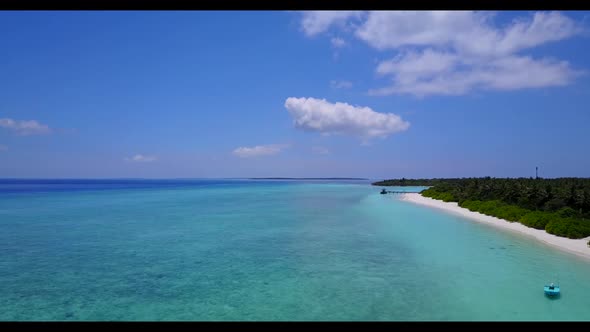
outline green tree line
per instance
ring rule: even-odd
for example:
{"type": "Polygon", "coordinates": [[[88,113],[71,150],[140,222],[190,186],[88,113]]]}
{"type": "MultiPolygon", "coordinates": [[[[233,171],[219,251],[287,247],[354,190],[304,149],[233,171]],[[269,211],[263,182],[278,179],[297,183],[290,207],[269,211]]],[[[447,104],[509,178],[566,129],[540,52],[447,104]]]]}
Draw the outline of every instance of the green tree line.
{"type": "Polygon", "coordinates": [[[398,179],[388,180],[372,183],[381,186],[429,186],[431,187],[421,192],[422,195],[447,202],[458,202],[459,206],[484,214],[504,219],[513,222],[519,222],[529,227],[543,229],[549,233],[570,238],[581,238],[590,236],[590,178],[558,178],[552,179],[530,178],[486,178],[422,179],[398,179]]]}

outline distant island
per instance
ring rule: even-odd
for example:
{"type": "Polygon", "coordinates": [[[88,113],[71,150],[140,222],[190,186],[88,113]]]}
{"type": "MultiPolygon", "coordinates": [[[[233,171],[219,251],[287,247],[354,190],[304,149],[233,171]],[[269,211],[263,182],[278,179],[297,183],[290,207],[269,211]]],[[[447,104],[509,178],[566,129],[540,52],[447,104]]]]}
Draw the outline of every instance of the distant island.
{"type": "Polygon", "coordinates": [[[331,178],[301,178],[281,177],[259,177],[257,178],[248,178],[250,179],[254,179],[259,180],[263,179],[270,180],[368,180],[370,179],[364,178],[341,178],[337,177],[331,178]]]}
{"type": "Polygon", "coordinates": [[[552,179],[538,178],[497,178],[485,177],[481,178],[418,179],[392,179],[371,183],[376,186],[429,186],[430,188],[421,191],[420,195],[447,202],[457,202],[459,206],[476,212],[514,222],[518,222],[526,226],[538,229],[543,229],[548,233],[563,237],[577,239],[590,236],[590,178],[556,178],[552,179]]]}

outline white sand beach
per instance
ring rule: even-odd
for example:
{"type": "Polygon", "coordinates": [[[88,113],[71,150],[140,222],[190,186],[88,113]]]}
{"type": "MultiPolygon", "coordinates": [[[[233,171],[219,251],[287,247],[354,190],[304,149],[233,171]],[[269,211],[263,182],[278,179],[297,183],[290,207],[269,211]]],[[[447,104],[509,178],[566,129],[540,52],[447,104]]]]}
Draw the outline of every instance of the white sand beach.
{"type": "Polygon", "coordinates": [[[469,210],[458,206],[457,202],[445,202],[426,197],[416,193],[401,194],[401,200],[430,207],[440,209],[483,223],[496,227],[513,231],[533,237],[547,244],[567,252],[575,254],[590,259],[590,248],[587,243],[590,237],[582,239],[569,239],[564,237],[560,237],[550,234],[545,231],[532,228],[523,225],[517,222],[510,222],[505,220],[475,212],[469,210]]]}

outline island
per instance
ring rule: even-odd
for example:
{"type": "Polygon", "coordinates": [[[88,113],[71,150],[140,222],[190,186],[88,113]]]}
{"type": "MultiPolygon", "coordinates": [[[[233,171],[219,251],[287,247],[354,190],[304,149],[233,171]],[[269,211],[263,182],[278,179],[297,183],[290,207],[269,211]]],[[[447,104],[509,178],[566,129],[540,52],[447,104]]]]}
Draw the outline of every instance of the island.
{"type": "MultiPolygon", "coordinates": [[[[590,236],[590,178],[503,178],[484,177],[480,178],[392,179],[371,183],[376,186],[428,186],[417,195],[445,202],[455,202],[459,207],[485,215],[495,217],[510,222],[517,222],[525,226],[544,231],[550,234],[571,239],[580,239],[590,236]]],[[[590,240],[586,245],[590,246],[590,240]]]]}

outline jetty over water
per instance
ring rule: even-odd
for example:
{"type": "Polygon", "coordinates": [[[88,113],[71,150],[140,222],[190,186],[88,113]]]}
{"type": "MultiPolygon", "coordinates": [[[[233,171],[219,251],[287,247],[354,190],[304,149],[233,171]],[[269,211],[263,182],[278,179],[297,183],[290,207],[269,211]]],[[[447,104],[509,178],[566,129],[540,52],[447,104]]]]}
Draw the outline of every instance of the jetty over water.
{"type": "Polygon", "coordinates": [[[398,194],[415,193],[420,193],[420,191],[402,191],[390,190],[382,189],[381,194],[398,194]]]}

